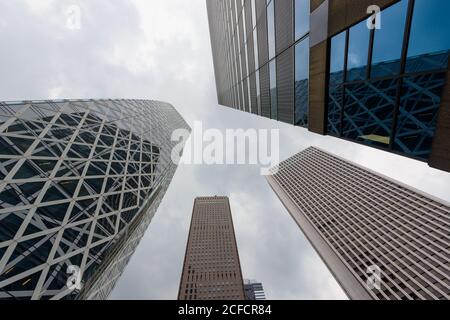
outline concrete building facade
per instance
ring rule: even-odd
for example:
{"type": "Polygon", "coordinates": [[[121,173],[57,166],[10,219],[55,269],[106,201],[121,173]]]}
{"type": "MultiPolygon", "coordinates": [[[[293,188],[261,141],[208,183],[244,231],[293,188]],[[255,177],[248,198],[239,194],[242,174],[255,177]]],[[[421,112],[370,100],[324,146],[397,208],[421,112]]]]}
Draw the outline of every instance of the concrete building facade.
{"type": "Polygon", "coordinates": [[[195,199],[185,257],[178,297],[179,300],[245,300],[242,274],[230,206],[228,197],[200,197],[195,199]]]}
{"type": "Polygon", "coordinates": [[[308,148],[280,164],[273,175],[267,177],[270,185],[348,296],[352,299],[400,300],[401,299],[446,300],[450,299],[450,259],[448,252],[450,245],[450,204],[326,152],[315,148],[308,148]]]}

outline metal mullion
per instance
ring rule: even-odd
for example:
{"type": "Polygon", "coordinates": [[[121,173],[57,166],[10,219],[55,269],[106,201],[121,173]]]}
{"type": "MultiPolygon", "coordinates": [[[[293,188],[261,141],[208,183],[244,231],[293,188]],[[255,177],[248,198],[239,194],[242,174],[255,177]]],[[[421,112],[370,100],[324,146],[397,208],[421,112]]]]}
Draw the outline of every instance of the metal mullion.
{"type": "MultiPolygon", "coordinates": [[[[444,227],[446,226],[439,225],[436,223],[432,221],[427,218],[421,217],[424,221],[420,220],[415,216],[407,213],[408,212],[420,211],[425,215],[430,215],[424,211],[420,207],[415,207],[410,210],[410,204],[408,203],[404,200],[395,195],[391,196],[397,200],[397,201],[401,202],[406,206],[403,208],[407,208],[406,214],[412,219],[416,221],[421,224],[429,223],[436,226],[436,227],[448,229],[444,227]]],[[[387,204],[390,208],[394,206],[385,202],[390,199],[383,193],[382,194],[381,192],[380,197],[387,200],[383,200],[383,202],[387,204]]],[[[372,185],[375,183],[372,181],[368,181],[365,183],[360,182],[359,184],[362,186],[367,187],[367,184],[372,185]]],[[[374,186],[374,188],[380,190],[381,186],[377,182],[377,186],[374,186]]],[[[444,223],[444,224],[448,225],[448,222],[439,220],[444,223]]],[[[411,223],[408,220],[404,219],[407,223],[411,223]]],[[[431,217],[436,219],[440,220],[438,218],[434,217],[431,217]]],[[[448,237],[448,236],[442,233],[442,235],[448,237]]],[[[421,229],[422,231],[426,232],[425,230],[421,229]]],[[[436,231],[440,233],[442,232],[436,231]]]]}
{"type": "MultiPolygon", "coordinates": [[[[414,248],[418,251],[419,251],[425,255],[426,255],[424,251],[419,248],[415,246],[411,246],[414,248]]],[[[390,221],[375,213],[373,213],[379,216],[384,220],[388,222],[388,224],[393,224],[390,221]]],[[[393,225],[395,228],[396,229],[400,229],[397,226],[393,225]]],[[[440,262],[433,259],[436,262],[440,264],[440,262]]],[[[427,245],[425,245],[421,244],[425,247],[427,247],[427,245]]],[[[401,232],[405,233],[406,235],[408,234],[403,231],[401,232]]],[[[435,250],[429,249],[430,251],[434,251],[435,250]]],[[[439,255],[440,254],[435,252],[435,254],[439,255]]],[[[371,210],[370,208],[369,210],[373,212],[372,208],[371,210]]],[[[445,260],[446,260],[443,256],[442,258],[445,260]]],[[[368,203],[369,206],[372,204],[368,203]]],[[[417,228],[417,226],[413,226],[416,228],[417,228]]],[[[409,227],[408,229],[412,231],[409,227]]],[[[362,200],[366,202],[368,201],[362,200]]],[[[418,241],[415,239],[414,239],[414,240],[418,241]]],[[[354,187],[353,189],[355,189],[354,187]]],[[[425,230],[424,232],[426,232],[425,230]]]]}
{"type": "MultiPolygon", "coordinates": [[[[352,229],[355,233],[359,235],[360,239],[357,238],[353,236],[354,240],[350,240],[346,233],[339,233],[333,232],[337,235],[332,239],[342,239],[343,236],[350,243],[358,242],[361,246],[367,250],[367,252],[374,252],[370,249],[359,240],[361,239],[365,239],[355,228],[348,224],[348,220],[342,219],[338,219],[334,219],[340,224],[338,225],[343,226],[343,222],[347,227],[344,226],[344,230],[352,229]]],[[[350,257],[350,259],[363,274],[365,270],[362,270],[356,262],[359,261],[365,266],[370,267],[366,263],[359,258],[355,261],[356,260],[350,257]]],[[[327,202],[321,205],[327,207],[328,211],[324,210],[327,220],[325,220],[331,223],[330,215],[326,214],[326,212],[332,212],[332,209],[327,202]]],[[[367,255],[358,248],[360,247],[355,248],[367,259],[372,263],[375,264],[371,256],[367,255]]],[[[388,287],[386,287],[391,293],[398,298],[400,298],[395,291],[388,287]]],[[[383,269],[382,272],[389,279],[391,283],[395,283],[385,272],[383,269]]],[[[330,201],[340,206],[338,202],[330,198],[329,202],[330,201]]],[[[306,180],[305,181],[306,186],[314,186],[306,180]]],[[[369,242],[367,243],[377,251],[380,251],[369,242]]],[[[398,288],[403,294],[408,295],[399,286],[398,288]]],[[[361,280],[359,275],[355,275],[359,281],[363,284],[361,280]]],[[[348,216],[344,212],[346,211],[339,212],[344,215],[348,218],[348,216]]],[[[316,228],[316,229],[319,234],[324,234],[321,231],[316,228]]],[[[391,268],[387,269],[394,274],[396,273],[389,269],[391,268]]],[[[313,178],[309,173],[305,174],[313,178]]],[[[311,214],[310,217],[318,217],[311,214]]],[[[388,260],[390,260],[383,255],[384,254],[380,254],[388,260]]],[[[318,187],[313,187],[314,191],[318,187]]],[[[341,252],[336,253],[341,256],[341,252]]],[[[351,266],[349,270],[354,270],[351,266]]],[[[381,290],[379,291],[382,293],[385,291],[381,290]]],[[[342,251],[348,256],[344,250],[342,251]]],[[[391,260],[391,262],[395,267],[395,265],[391,260]]],[[[330,245],[333,249],[333,245],[330,245]]],[[[322,221],[325,219],[321,218],[322,221]]],[[[355,252],[350,249],[353,253],[355,252]]],[[[304,174],[306,173],[298,172],[304,174]]],[[[323,215],[318,216],[323,217],[323,215]]],[[[312,224],[315,226],[316,224],[312,224]]],[[[321,174],[318,175],[322,176],[321,174]]],[[[345,246],[348,247],[348,245],[345,246]]]]}
{"type": "MultiPolygon", "coordinates": [[[[382,256],[400,271],[400,272],[404,273],[391,259],[387,258],[384,254],[380,252],[382,256]]],[[[398,277],[398,278],[402,279],[403,278],[399,276],[397,272],[395,272],[389,268],[388,268],[390,272],[398,277]]],[[[334,200],[329,200],[334,203],[339,207],[343,208],[339,203],[338,201],[334,200]]],[[[397,288],[404,294],[407,295],[403,290],[396,285],[394,281],[391,281],[391,283],[394,283],[397,288]]],[[[367,238],[362,236],[357,230],[356,232],[359,236],[362,239],[367,240],[367,238]]],[[[370,246],[374,248],[376,250],[374,251],[379,251],[377,247],[373,246],[372,243],[368,242],[370,246]]],[[[385,249],[387,248],[384,246],[376,240],[375,240],[379,245],[385,249]]],[[[349,215],[345,214],[345,210],[344,210],[340,212],[347,217],[349,215]]],[[[369,221],[369,223],[374,224],[363,216],[362,217],[363,219],[369,221]]],[[[370,234],[366,234],[373,240],[374,240],[372,236],[370,234]]],[[[358,196],[353,194],[356,200],[357,198],[358,200],[358,196]]],[[[347,220],[343,220],[344,221],[348,226],[347,220]]],[[[350,209],[354,212],[357,212],[352,208],[350,209]]],[[[365,257],[371,259],[366,255],[364,255],[365,257]]],[[[349,227],[352,229],[356,230],[352,227],[349,227]]],[[[416,294],[420,295],[417,291],[416,294]]],[[[406,273],[404,275],[408,276],[406,273]]],[[[414,288],[409,288],[413,289],[414,292],[414,288]]],[[[319,161],[321,160],[323,159],[319,159],[319,161]]],[[[370,250],[367,252],[371,252],[370,250]]],[[[332,180],[336,181],[335,179],[332,180]]],[[[359,240],[354,239],[357,241],[359,240]]]]}
{"type": "MultiPolygon", "coordinates": [[[[120,223],[120,219],[119,215],[123,212],[123,201],[126,183],[127,181],[127,171],[129,163],[132,138],[132,133],[130,130],[129,137],[128,146],[126,164],[125,162],[125,167],[122,185],[121,195],[120,198],[119,208],[120,214],[119,212],[118,218],[116,221],[115,232],[116,236],[119,232],[120,223]]],[[[129,190],[128,190],[130,192],[134,192],[129,190]]],[[[139,198],[139,194],[138,197],[136,198],[139,198]]],[[[139,190],[139,185],[138,188],[139,190]]]]}
{"type": "Polygon", "coordinates": [[[341,85],[341,91],[342,89],[341,96],[342,100],[341,107],[340,121],[339,132],[339,137],[342,137],[343,133],[344,119],[345,110],[346,102],[346,95],[345,97],[346,91],[346,83],[347,79],[348,57],[349,45],[350,37],[350,33],[348,28],[346,31],[346,39],[344,57],[343,79],[343,81],[341,85]]]}
{"type": "MultiPolygon", "coordinates": [[[[399,253],[405,259],[397,258],[401,263],[414,274],[420,278],[428,284],[434,289],[442,294],[446,295],[445,292],[440,292],[441,290],[433,285],[428,283],[430,282],[422,276],[418,270],[411,268],[409,264],[403,261],[404,259],[408,260],[419,269],[425,272],[428,271],[422,266],[409,257],[409,256],[401,251],[399,251],[397,247],[393,246],[390,242],[386,242],[387,246],[394,251],[399,253]]],[[[378,225],[372,222],[353,208],[348,208],[355,213],[355,217],[359,217],[366,221],[371,225],[375,227],[375,229],[380,231],[380,234],[383,234],[384,232],[378,225]]],[[[410,250],[410,248],[406,247],[397,241],[393,237],[388,234],[385,235],[391,239],[391,240],[397,243],[406,250],[417,258],[422,259],[410,250]]],[[[370,207],[360,202],[365,208],[386,222],[390,225],[392,225],[391,221],[388,220],[382,216],[373,211],[370,207]]],[[[432,265],[427,262],[425,262],[431,269],[435,269],[434,271],[441,274],[443,276],[447,276],[438,269],[432,265]]],[[[437,298],[434,294],[430,292],[420,284],[415,283],[430,295],[437,299],[437,298]]],[[[388,252],[392,252],[392,250],[388,250],[389,248],[375,240],[377,242],[388,252]]],[[[357,194],[352,191],[346,190],[356,198],[359,198],[357,194]]],[[[382,254],[388,261],[394,265],[396,265],[393,261],[386,257],[382,254]]],[[[435,278],[440,283],[440,279],[434,275],[429,275],[435,278]]],[[[335,205],[342,207],[337,201],[331,200],[337,204],[335,205]]],[[[404,273],[402,269],[397,266],[397,269],[402,273],[404,273]]],[[[366,234],[371,238],[374,239],[370,234],[366,234]]],[[[342,179],[341,181],[337,181],[339,183],[343,183],[342,179]]],[[[394,226],[395,229],[400,229],[396,226],[394,226]]],[[[366,202],[363,198],[361,202],[366,202]]],[[[412,277],[406,273],[405,273],[408,277],[412,277]]],[[[342,192],[337,191],[343,196],[342,192]]],[[[332,178],[335,183],[336,180],[332,178]]],[[[378,251],[376,247],[375,246],[375,250],[378,251]]],[[[420,249],[416,248],[417,250],[421,251],[420,249]]],[[[444,286],[448,287],[447,285],[443,284],[444,286]]],[[[413,279],[414,283],[416,281],[413,279]]]]}
{"type": "MultiPolygon", "coordinates": [[[[15,238],[18,238],[22,236],[36,211],[37,207],[33,207],[39,205],[48,189],[51,184],[51,179],[44,184],[44,186],[39,195],[36,199],[27,216],[23,221],[21,226],[17,232],[15,238]]],[[[0,272],[3,271],[8,259],[9,259],[16,247],[18,243],[13,243],[6,251],[0,261],[0,272]]],[[[53,169],[50,178],[54,177],[58,171],[64,157],[68,153],[70,145],[67,145],[62,155],[53,169]]],[[[39,139],[45,136],[56,121],[62,113],[61,111],[56,113],[51,121],[44,130],[43,130],[38,138],[39,139]]],[[[5,179],[13,177],[26,160],[26,159],[19,160],[15,167],[5,179]]],[[[78,131],[82,126],[87,116],[88,112],[87,110],[83,117],[79,123],[76,130],[71,139],[72,144],[75,139],[78,131]]],[[[24,155],[26,157],[31,155],[33,151],[37,146],[40,141],[36,139],[24,155]]],[[[0,192],[3,191],[5,185],[0,185],[0,192]]]]}
{"type": "Polygon", "coordinates": [[[30,108],[30,106],[29,104],[25,104],[25,106],[17,112],[4,123],[0,125],[0,133],[2,133],[12,124],[25,112],[30,108]]]}
{"type": "MultiPolygon", "coordinates": [[[[84,167],[81,178],[79,181],[72,198],[74,199],[70,202],[64,218],[62,224],[63,225],[67,224],[69,219],[75,203],[75,199],[78,195],[85,180],[86,176],[88,170],[96,150],[101,134],[106,122],[106,117],[104,117],[100,126],[90,153],[89,159],[84,163],[83,162],[84,167]]],[[[39,299],[41,296],[40,292],[50,268],[53,264],[53,259],[56,253],[59,248],[59,244],[64,233],[65,229],[61,229],[58,233],[52,248],[47,259],[47,266],[42,272],[33,293],[32,299],[39,299]]],[[[87,117],[88,113],[84,116],[84,122],[82,121],[80,122],[84,124],[87,117]]],[[[76,130],[75,134],[80,131],[76,130]]],[[[71,146],[73,142],[69,144],[71,146]]]]}
{"type": "MultiPolygon", "coordinates": [[[[409,217],[415,221],[421,224],[425,224],[428,223],[433,225],[439,228],[442,228],[450,231],[449,229],[432,221],[427,218],[421,217],[419,217],[426,221],[419,220],[417,217],[413,216],[415,215],[408,214],[409,217]]],[[[405,207],[404,208],[408,210],[404,213],[410,212],[412,213],[415,211],[420,211],[426,215],[428,214],[419,207],[417,208],[412,208],[415,210],[410,210],[410,206],[407,202],[400,198],[395,195],[392,196],[398,201],[405,205],[405,207]]],[[[448,238],[448,235],[444,234],[439,231],[435,231],[438,233],[448,238]]],[[[383,194],[379,195],[385,199],[389,199],[383,194]]],[[[411,223],[407,221],[409,220],[404,219],[407,223],[411,223]]],[[[448,223],[443,221],[442,222],[448,225],[448,223]]],[[[422,231],[426,232],[425,230],[421,229],[422,231]]],[[[373,182],[367,182],[370,184],[373,182]]],[[[390,205],[388,206],[392,207],[394,206],[390,205]]]]}
{"type": "MultiPolygon", "coordinates": [[[[89,254],[90,248],[92,241],[96,225],[96,219],[98,219],[99,214],[101,207],[103,203],[104,192],[107,184],[107,178],[103,182],[102,189],[98,199],[97,206],[94,215],[91,220],[92,224],[87,242],[87,246],[88,250],[85,249],[82,260],[81,264],[80,269],[83,273],[85,268],[89,254]]],[[[115,147],[117,143],[119,135],[119,128],[116,128],[116,133],[113,144],[111,147],[111,151],[108,166],[106,171],[106,175],[108,175],[111,169],[112,164],[112,160],[114,156],[115,151],[115,147]]]]}
{"type": "MultiPolygon", "coordinates": [[[[340,162],[346,166],[345,167],[354,171],[357,170],[363,177],[367,178],[368,182],[360,179],[357,180],[363,183],[361,185],[365,187],[367,183],[376,185],[381,189],[383,189],[383,184],[379,177],[375,176],[370,176],[365,172],[359,168],[354,166],[349,166],[344,162],[340,162]]],[[[421,200],[417,195],[404,187],[400,187],[396,184],[390,181],[386,181],[388,182],[390,188],[394,189],[399,193],[403,195],[407,194],[409,196],[421,200]]],[[[417,200],[409,199],[419,206],[412,208],[415,210],[421,211],[422,214],[428,216],[441,222],[444,224],[449,225],[449,222],[435,216],[432,216],[428,213],[422,209],[420,204],[417,200]]],[[[445,216],[441,212],[436,211],[436,207],[438,207],[434,201],[431,203],[427,202],[427,209],[435,213],[440,216],[445,216]]],[[[393,194],[396,199],[408,206],[412,206],[409,203],[393,194]]],[[[443,227],[428,219],[427,219],[425,220],[436,225],[436,226],[443,227]]],[[[450,210],[445,210],[446,212],[450,214],[450,210]]],[[[420,217],[424,219],[426,218],[420,217]]]]}
{"type": "MultiPolygon", "coordinates": [[[[436,255],[440,256],[440,253],[433,249],[429,247],[429,245],[425,243],[417,241],[417,239],[415,239],[410,236],[409,237],[414,240],[418,242],[422,245],[427,248],[431,251],[435,252],[436,255]]],[[[419,234],[409,227],[407,227],[410,231],[417,234],[420,238],[424,238],[425,241],[429,241],[421,235],[419,234]]],[[[396,216],[398,218],[408,223],[408,220],[404,218],[393,212],[391,213],[396,216]]],[[[385,200],[382,200],[383,203],[388,206],[393,207],[392,206],[388,204],[385,200]]],[[[413,226],[414,228],[421,229],[420,226],[413,226]]],[[[332,170],[336,169],[333,167],[328,167],[332,170]]],[[[431,243],[435,246],[438,247],[440,246],[433,243],[431,243]]],[[[429,234],[427,231],[422,229],[422,231],[429,234]]],[[[385,198],[383,194],[378,195],[385,198]]],[[[407,237],[408,235],[408,234],[402,231],[407,237]]],[[[445,251],[445,249],[441,247],[441,250],[445,251]]],[[[326,166],[328,165],[324,164],[322,165],[326,166]]],[[[438,239],[436,240],[440,241],[442,240],[438,239]]],[[[444,256],[443,259],[447,259],[444,256]]],[[[419,250],[421,249],[415,248],[419,250]]]]}
{"type": "MultiPolygon", "coordinates": [[[[316,226],[319,221],[326,221],[322,218],[319,220],[317,216],[306,214],[304,214],[305,217],[309,222],[314,229],[328,245],[337,256],[342,257],[342,254],[337,250],[341,250],[348,259],[341,259],[342,263],[347,266],[348,269],[353,275],[357,281],[361,283],[359,275],[355,271],[354,267],[349,264],[349,261],[356,265],[356,269],[357,269],[362,273],[366,272],[360,266],[359,264],[356,264],[354,259],[349,256],[348,251],[357,256],[353,249],[351,249],[345,241],[342,241],[344,245],[347,249],[345,251],[343,248],[335,239],[343,240],[336,232],[332,232],[335,236],[330,235],[330,232],[326,230],[323,232],[319,230],[316,226]],[[331,238],[335,242],[335,246],[329,242],[331,238]]],[[[310,208],[313,206],[310,204],[305,204],[297,202],[294,198],[293,201],[299,208],[302,207],[304,209],[308,207],[310,208]]],[[[324,203],[319,205],[317,202],[314,202],[314,206],[316,209],[320,209],[324,207],[324,203]]],[[[304,189],[310,190],[310,188],[304,186],[298,188],[302,188],[299,192],[306,190],[304,189]]],[[[381,293],[385,296],[385,299],[389,297],[383,292],[381,293]]],[[[367,265],[364,261],[359,260],[362,264],[367,265]]],[[[359,251],[361,249],[355,248],[359,251]]],[[[286,177],[288,181],[290,179],[286,177]]],[[[302,212],[308,212],[306,210],[302,212]]],[[[288,196],[292,199],[290,195],[288,196]]]]}
{"type": "Polygon", "coordinates": [[[404,37],[403,42],[401,59],[400,68],[400,73],[401,77],[398,79],[396,95],[396,101],[394,109],[393,120],[391,132],[391,139],[389,147],[392,151],[394,149],[395,141],[397,134],[397,129],[398,121],[400,110],[401,97],[403,89],[403,78],[405,71],[409,44],[409,40],[411,32],[413,14],[414,12],[415,0],[409,0],[407,12],[407,17],[405,25],[404,37]]]}
{"type": "Polygon", "coordinates": [[[371,78],[372,64],[373,54],[373,50],[375,35],[375,28],[372,28],[370,32],[369,46],[367,63],[366,76],[366,80],[368,80],[371,78]]]}

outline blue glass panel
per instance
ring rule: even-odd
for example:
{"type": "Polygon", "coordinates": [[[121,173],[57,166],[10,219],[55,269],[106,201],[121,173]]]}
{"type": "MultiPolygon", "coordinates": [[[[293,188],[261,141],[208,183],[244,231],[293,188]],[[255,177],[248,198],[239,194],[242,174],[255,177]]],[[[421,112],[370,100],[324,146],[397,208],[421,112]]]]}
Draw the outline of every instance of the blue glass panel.
{"type": "Polygon", "coordinates": [[[445,83],[445,73],[441,73],[434,73],[404,78],[403,92],[400,105],[400,113],[399,113],[396,137],[394,144],[394,149],[412,156],[427,160],[431,152],[433,138],[436,126],[442,91],[445,83]]]}
{"type": "Polygon", "coordinates": [[[271,118],[276,120],[278,119],[277,96],[276,74],[276,60],[274,59],[269,63],[270,79],[270,84],[271,104],[271,118]]]}
{"type": "Polygon", "coordinates": [[[366,78],[366,68],[368,60],[368,55],[370,35],[370,31],[367,26],[366,19],[358,24],[349,29],[349,48],[348,53],[347,72],[347,81],[362,80],[366,78]]]}
{"type": "Polygon", "coordinates": [[[299,126],[307,127],[308,123],[309,99],[309,91],[308,93],[309,85],[309,38],[307,38],[302,41],[296,45],[295,50],[295,124],[299,126]]]}
{"type": "Polygon", "coordinates": [[[340,132],[341,115],[342,107],[343,90],[341,86],[336,87],[330,87],[329,95],[328,110],[328,134],[336,136],[339,136],[340,132]]]}
{"type": "Polygon", "coordinates": [[[388,148],[390,143],[391,133],[397,86],[397,80],[390,79],[368,82],[368,81],[356,84],[346,85],[345,90],[345,108],[343,126],[343,137],[381,147],[388,148]]]}
{"type": "Polygon", "coordinates": [[[344,71],[345,55],[346,33],[345,31],[333,37],[331,43],[330,71],[330,85],[342,84],[344,78],[343,69],[344,71]]]}
{"type": "Polygon", "coordinates": [[[401,56],[408,5],[408,0],[403,0],[383,11],[381,17],[381,29],[375,30],[374,44],[373,49],[371,78],[374,78],[395,75],[400,72],[400,60],[401,56]]]}
{"type": "MultiPolygon", "coordinates": [[[[448,53],[450,48],[450,21],[449,17],[450,7],[450,1],[440,0],[416,0],[415,5],[411,29],[411,33],[408,52],[407,72],[418,72],[428,70],[431,66],[427,64],[410,63],[413,57],[422,56],[426,54],[435,54],[444,52],[448,53]]],[[[446,58],[438,62],[440,63],[433,66],[433,69],[446,69],[448,64],[448,54],[446,58]]]]}
{"type": "Polygon", "coordinates": [[[267,8],[268,31],[268,36],[269,56],[269,60],[275,57],[275,25],[274,18],[275,20],[274,11],[274,1],[271,1],[267,8]]]}
{"type": "Polygon", "coordinates": [[[309,21],[310,13],[310,0],[295,0],[295,40],[297,40],[304,36],[305,34],[309,32],[310,24],[310,19],[309,21]]]}

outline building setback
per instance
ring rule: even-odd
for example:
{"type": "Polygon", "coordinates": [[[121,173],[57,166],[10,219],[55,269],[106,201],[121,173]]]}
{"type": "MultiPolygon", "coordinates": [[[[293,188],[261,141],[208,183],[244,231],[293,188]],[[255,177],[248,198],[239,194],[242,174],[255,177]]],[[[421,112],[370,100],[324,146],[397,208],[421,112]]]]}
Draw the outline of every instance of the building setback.
{"type": "Polygon", "coordinates": [[[218,98],[219,104],[306,128],[315,133],[329,135],[378,148],[426,162],[431,166],[446,171],[450,171],[450,112],[450,83],[449,79],[450,27],[450,2],[438,0],[212,0],[207,0],[211,40],[218,98]],[[368,8],[374,4],[381,9],[381,29],[371,29],[367,27],[368,8]]]}
{"type": "Polygon", "coordinates": [[[355,299],[450,299],[450,259],[448,252],[450,245],[450,204],[435,198],[323,151],[315,148],[308,148],[280,164],[267,179],[270,185],[349,297],[355,299]],[[376,272],[380,272],[381,281],[377,281],[376,272]],[[373,284],[380,284],[378,288],[373,284]]]}
{"type": "Polygon", "coordinates": [[[60,100],[52,101],[0,102],[0,299],[106,299],[112,290],[134,252],[152,219],[178,166],[171,161],[171,151],[176,143],[171,141],[172,131],[179,128],[191,129],[171,105],[162,102],[141,100],[60,100]],[[71,287],[78,282],[81,286],[71,287]]]}
{"type": "Polygon", "coordinates": [[[244,300],[245,298],[241,269],[228,197],[200,197],[195,199],[185,257],[178,296],[178,300],[244,300]]]}

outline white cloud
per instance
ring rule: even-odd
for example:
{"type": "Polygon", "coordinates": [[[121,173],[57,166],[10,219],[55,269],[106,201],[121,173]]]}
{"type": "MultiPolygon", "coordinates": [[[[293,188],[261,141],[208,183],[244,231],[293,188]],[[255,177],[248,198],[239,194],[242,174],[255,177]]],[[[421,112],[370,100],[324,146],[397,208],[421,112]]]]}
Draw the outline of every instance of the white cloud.
{"type": "MultiPolygon", "coordinates": [[[[337,139],[313,134],[305,130],[227,108],[217,106],[205,0],[98,0],[56,1],[26,0],[18,1],[0,0],[0,9],[5,26],[0,29],[1,40],[8,44],[0,52],[0,100],[17,100],[61,98],[145,98],[167,101],[173,104],[189,122],[202,119],[206,128],[281,128],[281,158],[286,158],[312,144],[318,146],[443,198],[449,199],[450,175],[428,168],[425,164],[337,139]],[[66,29],[64,23],[64,8],[74,2],[82,7],[82,29],[75,32],[66,29]]],[[[181,166],[152,223],[113,294],[115,298],[146,299],[176,299],[194,197],[204,195],[231,195],[233,213],[244,275],[262,281],[269,297],[274,299],[343,298],[342,291],[263,178],[256,167],[222,166],[181,166]]]]}

